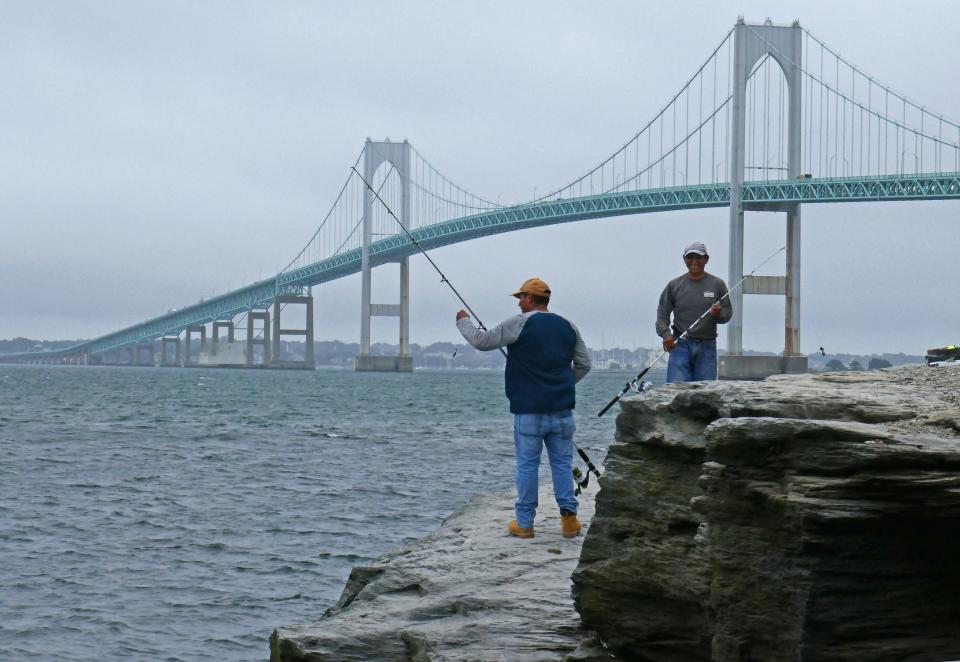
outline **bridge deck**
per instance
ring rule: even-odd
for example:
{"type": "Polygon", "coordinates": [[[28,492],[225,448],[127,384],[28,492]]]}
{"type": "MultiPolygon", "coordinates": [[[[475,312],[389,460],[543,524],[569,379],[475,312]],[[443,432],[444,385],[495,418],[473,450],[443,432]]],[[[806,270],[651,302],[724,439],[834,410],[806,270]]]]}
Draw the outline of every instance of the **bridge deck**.
{"type": "MultiPolygon", "coordinates": [[[[498,209],[411,230],[414,236],[426,250],[491,235],[529,228],[585,220],[645,213],[728,206],[730,197],[729,183],[608,193],[570,199],[559,199],[498,209]]],[[[107,335],[62,350],[0,355],[1,362],[62,358],[84,352],[96,354],[153,340],[164,335],[177,335],[189,326],[230,319],[244,311],[267,308],[276,295],[300,292],[302,288],[320,284],[359,272],[361,268],[361,250],[355,249],[143,322],[107,335]]],[[[803,179],[745,183],[742,192],[743,206],[749,209],[775,209],[786,204],[960,199],[960,171],[918,175],[823,179],[803,179]]],[[[401,233],[370,244],[371,266],[377,266],[415,254],[418,250],[405,234],[401,233]]]]}

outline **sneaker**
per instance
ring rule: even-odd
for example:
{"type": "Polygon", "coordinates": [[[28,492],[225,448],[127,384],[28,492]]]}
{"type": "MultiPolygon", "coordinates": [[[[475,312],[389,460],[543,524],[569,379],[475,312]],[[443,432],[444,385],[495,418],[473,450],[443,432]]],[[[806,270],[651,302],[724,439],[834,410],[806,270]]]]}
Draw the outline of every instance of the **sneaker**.
{"type": "Polygon", "coordinates": [[[575,513],[571,513],[567,514],[561,514],[561,520],[562,534],[564,538],[572,538],[578,536],[581,530],[581,525],[575,513]]]}
{"type": "Polygon", "coordinates": [[[534,538],[534,531],[533,527],[523,527],[519,526],[516,520],[510,520],[508,527],[508,531],[510,535],[520,538],[534,538]]]}

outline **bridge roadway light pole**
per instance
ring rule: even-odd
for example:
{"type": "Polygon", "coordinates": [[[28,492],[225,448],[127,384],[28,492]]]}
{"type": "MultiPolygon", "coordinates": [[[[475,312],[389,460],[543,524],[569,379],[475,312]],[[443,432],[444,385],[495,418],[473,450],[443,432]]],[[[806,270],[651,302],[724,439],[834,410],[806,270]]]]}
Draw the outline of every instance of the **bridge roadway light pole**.
{"type": "MultiPolygon", "coordinates": [[[[802,30],[797,22],[789,26],[775,26],[769,21],[759,25],[747,25],[741,17],[734,28],[733,93],[731,116],[729,258],[728,283],[732,285],[744,277],[744,205],[742,199],[745,168],[747,82],[751,69],[760,58],[768,54],[779,64],[785,76],[788,90],[788,132],[787,177],[794,180],[800,176],[801,146],[802,73],[799,67],[802,51],[802,30]]],[[[757,371],[771,371],[770,365],[750,368],[746,357],[742,356],[743,294],[782,294],[786,296],[785,311],[785,357],[799,353],[800,293],[800,206],[796,202],[758,207],[768,211],[783,211],[787,213],[786,244],[786,275],[782,277],[749,277],[730,297],[734,315],[727,326],[727,357],[721,361],[721,376],[736,378],[764,376],[757,371]]],[[[791,369],[785,358],[774,372],[784,372],[791,369]]]]}

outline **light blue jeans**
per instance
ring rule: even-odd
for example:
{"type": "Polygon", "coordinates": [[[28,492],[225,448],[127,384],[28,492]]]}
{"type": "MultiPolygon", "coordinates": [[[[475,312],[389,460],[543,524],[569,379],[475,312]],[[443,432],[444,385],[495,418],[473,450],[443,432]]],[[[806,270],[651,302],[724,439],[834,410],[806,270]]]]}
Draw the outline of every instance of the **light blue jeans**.
{"type": "Polygon", "coordinates": [[[561,510],[576,513],[578,505],[575,495],[572,470],[575,424],[572,410],[566,410],[547,414],[514,414],[514,434],[516,454],[516,478],[517,496],[515,504],[516,519],[519,526],[528,528],[533,526],[538,504],[538,474],[543,445],[547,449],[551,470],[553,487],[557,505],[561,510]]]}
{"type": "Polygon", "coordinates": [[[717,358],[716,339],[704,340],[686,338],[677,343],[676,347],[670,352],[669,356],[666,383],[676,382],[705,381],[717,379],[717,358]]]}

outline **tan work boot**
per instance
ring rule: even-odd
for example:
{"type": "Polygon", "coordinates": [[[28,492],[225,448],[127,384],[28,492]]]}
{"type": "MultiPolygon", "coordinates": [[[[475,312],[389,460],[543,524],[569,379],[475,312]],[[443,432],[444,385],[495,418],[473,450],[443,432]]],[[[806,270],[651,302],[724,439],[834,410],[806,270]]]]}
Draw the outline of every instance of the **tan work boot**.
{"type": "Polygon", "coordinates": [[[568,514],[561,514],[561,520],[562,534],[564,538],[573,538],[580,534],[581,528],[581,524],[574,513],[568,514]]]}
{"type": "Polygon", "coordinates": [[[527,527],[520,527],[515,519],[509,521],[508,527],[508,531],[510,535],[520,538],[534,538],[534,531],[533,527],[525,528],[527,527]]]}

